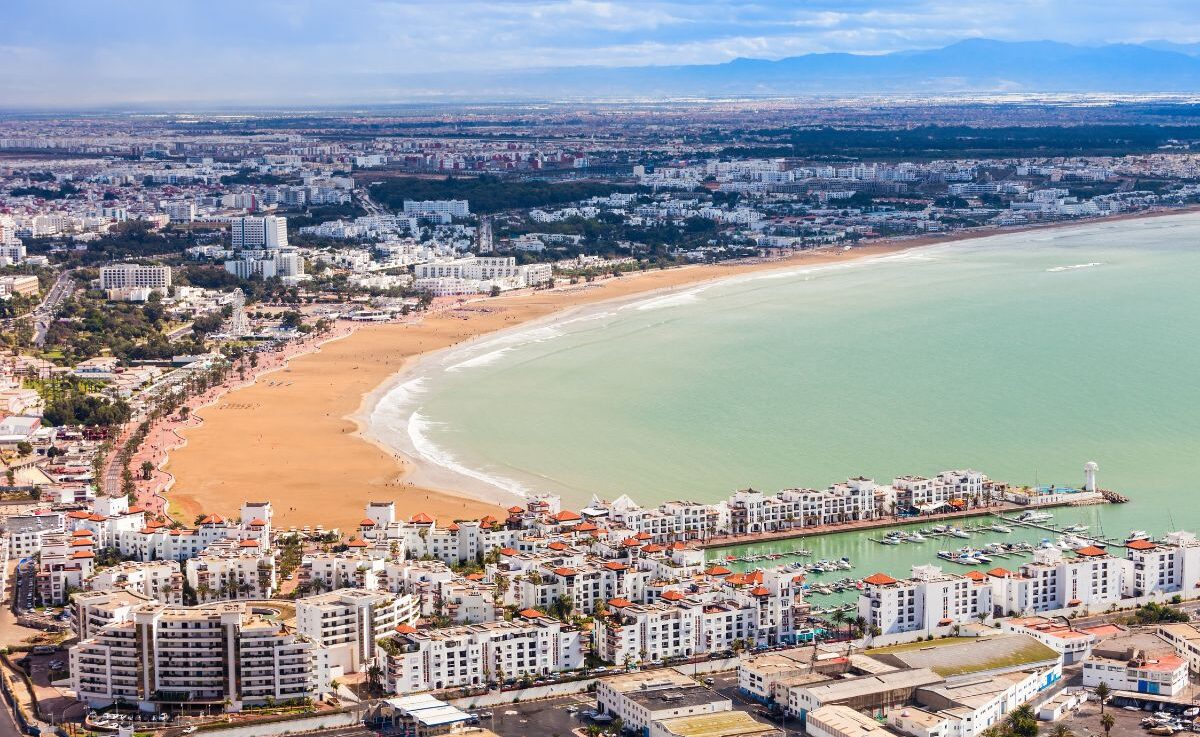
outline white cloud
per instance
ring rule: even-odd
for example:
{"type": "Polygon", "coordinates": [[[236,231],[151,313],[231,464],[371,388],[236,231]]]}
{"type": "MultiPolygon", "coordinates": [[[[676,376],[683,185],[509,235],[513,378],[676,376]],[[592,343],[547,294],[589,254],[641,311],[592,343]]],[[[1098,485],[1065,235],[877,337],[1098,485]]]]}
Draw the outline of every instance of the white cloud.
{"type": "Polygon", "coordinates": [[[12,104],[95,104],[142,100],[224,100],[246,102],[291,99],[338,102],[367,98],[367,91],[401,87],[398,77],[456,71],[464,73],[548,66],[598,65],[603,66],[719,63],[738,57],[775,58],[818,52],[876,53],[939,46],[968,37],[1094,43],[1161,39],[1192,43],[1200,38],[1200,18],[1192,0],[1092,1],[1083,13],[1075,0],[545,0],[263,0],[131,0],[104,4],[83,0],[46,0],[6,10],[8,47],[0,47],[0,99],[12,104]]]}

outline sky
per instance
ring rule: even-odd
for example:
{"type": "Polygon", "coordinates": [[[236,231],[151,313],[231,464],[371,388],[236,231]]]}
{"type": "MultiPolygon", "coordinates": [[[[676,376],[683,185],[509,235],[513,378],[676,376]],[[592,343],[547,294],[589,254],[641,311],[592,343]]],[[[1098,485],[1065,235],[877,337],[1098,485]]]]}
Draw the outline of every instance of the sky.
{"type": "Polygon", "coordinates": [[[741,57],[775,59],[817,52],[839,51],[870,54],[935,47],[974,37],[1008,40],[1054,40],[1085,45],[1156,40],[1190,43],[1200,42],[1200,13],[1194,0],[844,0],[206,0],[5,0],[0,33],[0,107],[76,107],[177,102],[334,104],[436,97],[448,74],[579,65],[621,66],[718,63],[741,57]]]}

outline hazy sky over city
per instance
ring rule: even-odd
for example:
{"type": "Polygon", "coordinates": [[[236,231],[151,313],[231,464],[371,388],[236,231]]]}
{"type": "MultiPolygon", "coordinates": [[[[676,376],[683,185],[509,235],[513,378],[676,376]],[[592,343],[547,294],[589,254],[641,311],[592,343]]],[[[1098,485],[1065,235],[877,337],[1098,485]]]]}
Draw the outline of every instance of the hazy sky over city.
{"type": "Polygon", "coordinates": [[[107,0],[11,0],[5,4],[0,42],[0,106],[79,105],[192,101],[236,103],[394,101],[408,92],[436,94],[438,82],[421,88],[421,74],[551,66],[693,64],[717,63],[739,57],[774,58],[829,51],[875,53],[940,46],[974,36],[1016,41],[1048,39],[1081,44],[1166,40],[1184,43],[1200,41],[1200,17],[1195,0],[1003,0],[525,0],[107,0]]]}

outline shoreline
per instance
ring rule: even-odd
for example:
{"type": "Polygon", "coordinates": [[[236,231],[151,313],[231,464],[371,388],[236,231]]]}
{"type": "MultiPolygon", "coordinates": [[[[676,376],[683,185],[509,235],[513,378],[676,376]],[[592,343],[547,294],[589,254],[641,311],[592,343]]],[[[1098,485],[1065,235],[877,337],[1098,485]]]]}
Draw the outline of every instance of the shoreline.
{"type": "Polygon", "coordinates": [[[358,326],[338,340],[290,357],[273,371],[293,381],[260,382],[261,375],[207,403],[203,425],[178,429],[184,447],[162,450],[174,481],[169,499],[174,511],[233,513],[246,498],[273,500],[279,527],[321,524],[353,531],[368,499],[394,499],[402,518],[422,511],[442,520],[496,516],[521,498],[490,485],[464,484],[460,474],[393,448],[371,433],[370,421],[382,398],[439,355],[514,331],[562,321],[584,308],[649,299],[748,274],[868,260],[920,248],[1001,235],[1188,214],[1200,208],[1187,207],[1015,228],[990,228],[950,234],[881,240],[843,251],[841,246],[803,251],[778,260],[731,264],[695,265],[630,274],[552,290],[444,303],[416,321],[358,326]],[[340,467],[334,471],[320,458],[337,458],[340,467]],[[344,502],[331,508],[330,499],[344,502]]]}

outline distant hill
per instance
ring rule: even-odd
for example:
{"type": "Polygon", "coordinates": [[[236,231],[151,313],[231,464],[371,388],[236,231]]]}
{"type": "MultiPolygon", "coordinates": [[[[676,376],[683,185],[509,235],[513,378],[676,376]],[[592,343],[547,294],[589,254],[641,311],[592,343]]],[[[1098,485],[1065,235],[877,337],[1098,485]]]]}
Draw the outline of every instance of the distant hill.
{"type": "Polygon", "coordinates": [[[615,68],[581,67],[528,70],[477,75],[447,75],[442,90],[453,95],[485,92],[490,96],[525,98],[566,97],[602,98],[867,93],[1064,92],[1101,92],[1134,93],[1200,91],[1200,47],[1157,42],[1145,45],[1123,44],[1088,47],[1049,41],[1017,42],[971,39],[937,49],[866,55],[839,53],[812,54],[775,60],[738,59],[722,64],[615,68]]]}

